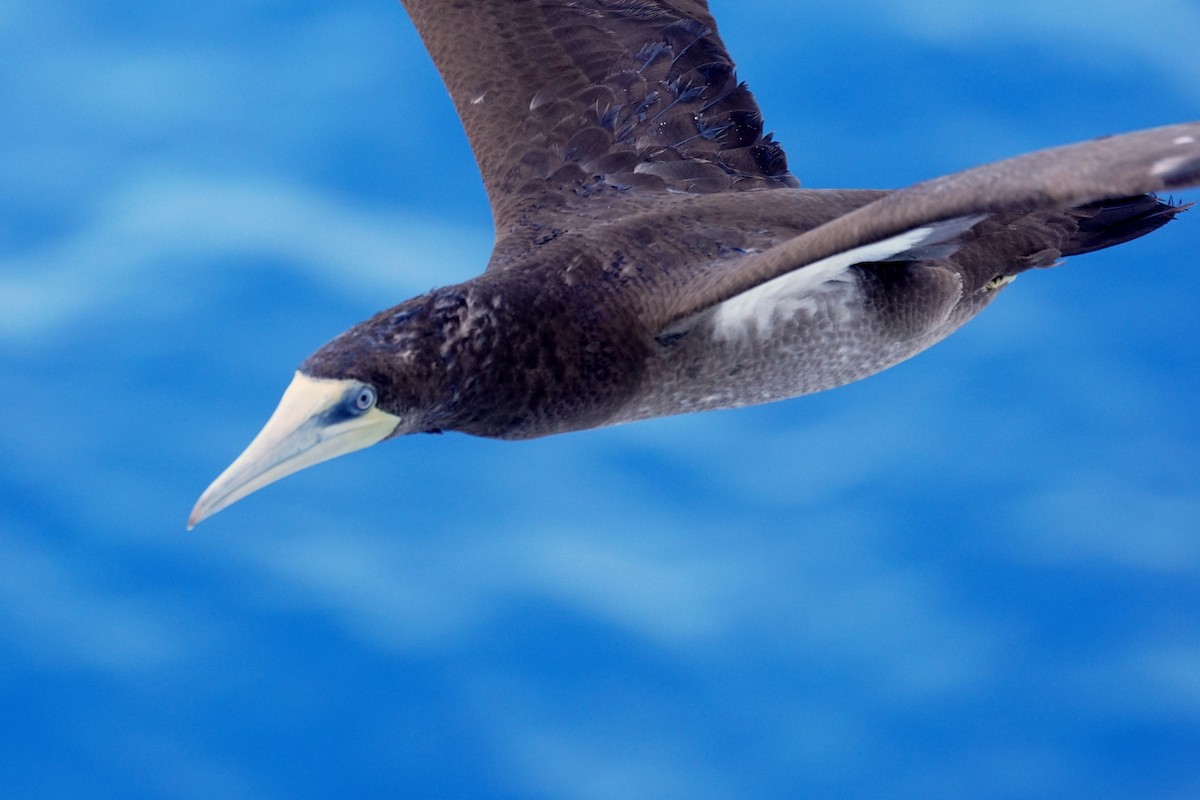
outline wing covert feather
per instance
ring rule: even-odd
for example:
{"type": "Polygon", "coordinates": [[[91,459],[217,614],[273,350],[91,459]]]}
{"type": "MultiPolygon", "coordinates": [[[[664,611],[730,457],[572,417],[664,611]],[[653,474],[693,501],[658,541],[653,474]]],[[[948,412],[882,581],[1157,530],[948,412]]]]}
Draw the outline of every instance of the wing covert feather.
{"type": "Polygon", "coordinates": [[[789,173],[782,148],[763,132],[762,116],[750,92],[738,79],[704,0],[402,0],[449,90],[469,138],[489,196],[498,236],[516,233],[525,217],[544,217],[559,208],[599,196],[610,200],[626,194],[665,191],[703,193],[799,185],[789,173]]]}

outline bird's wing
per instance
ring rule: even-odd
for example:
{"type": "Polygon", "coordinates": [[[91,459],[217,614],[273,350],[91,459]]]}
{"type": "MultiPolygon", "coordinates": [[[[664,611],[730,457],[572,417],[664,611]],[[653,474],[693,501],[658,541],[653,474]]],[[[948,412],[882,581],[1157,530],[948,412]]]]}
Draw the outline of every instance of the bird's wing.
{"type": "Polygon", "coordinates": [[[498,238],[512,235],[533,238],[557,211],[599,197],[610,199],[664,191],[713,192],[799,185],[788,173],[783,149],[763,132],[761,114],[750,92],[739,81],[704,0],[402,0],[449,90],[470,141],[489,196],[498,238]]]}
{"type": "MultiPolygon", "coordinates": [[[[1200,121],[1147,130],[1036,152],[917,184],[891,193],[741,262],[737,269],[701,272],[662,307],[651,329],[669,331],[696,314],[719,310],[724,317],[761,309],[763,299],[801,293],[826,280],[836,279],[852,265],[949,253],[969,229],[990,216],[1017,216],[1042,211],[1063,212],[1107,200],[1200,185],[1200,121]]],[[[1009,236],[1024,236],[1031,231],[1013,225],[1009,236]]]]}

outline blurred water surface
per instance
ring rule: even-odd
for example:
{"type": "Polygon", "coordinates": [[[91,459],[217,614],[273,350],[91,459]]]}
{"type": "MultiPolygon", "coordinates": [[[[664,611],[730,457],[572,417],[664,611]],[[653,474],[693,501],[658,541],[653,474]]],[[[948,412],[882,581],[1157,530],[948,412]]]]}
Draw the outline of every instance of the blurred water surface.
{"type": "MultiPolygon", "coordinates": [[[[305,472],[257,494],[187,535],[182,526],[195,497],[258,431],[300,358],[351,323],[412,294],[478,273],[490,250],[490,214],[463,135],[432,66],[401,10],[389,2],[216,2],[198,6],[49,0],[36,6],[0,3],[0,657],[0,783],[9,797],[301,798],[398,796],[507,798],[992,797],[1190,798],[1200,793],[1200,416],[1200,319],[1194,303],[1200,220],[1189,214],[1153,237],[1019,280],[982,318],[944,344],[891,372],[834,392],[766,407],[663,420],[518,444],[450,436],[403,439],[305,472]]],[[[712,2],[725,39],[806,185],[892,187],[1040,147],[1200,116],[1200,9],[1181,0],[1148,0],[1132,15],[1120,4],[1006,2],[712,2]]]]}

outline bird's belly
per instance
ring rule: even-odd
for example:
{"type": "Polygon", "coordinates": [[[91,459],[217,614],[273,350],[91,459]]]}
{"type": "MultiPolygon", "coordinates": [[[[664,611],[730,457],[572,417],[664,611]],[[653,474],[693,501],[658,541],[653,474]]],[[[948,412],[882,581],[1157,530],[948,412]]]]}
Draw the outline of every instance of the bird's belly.
{"type": "Polygon", "coordinates": [[[655,354],[649,360],[638,390],[610,422],[617,423],[660,416],[765,403],[833,388],[874,374],[931,346],[961,325],[971,314],[940,314],[927,325],[901,332],[881,314],[865,305],[863,295],[854,281],[831,286],[817,296],[785,308],[768,318],[748,319],[737,326],[713,313],[685,333],[659,338],[655,354]]]}

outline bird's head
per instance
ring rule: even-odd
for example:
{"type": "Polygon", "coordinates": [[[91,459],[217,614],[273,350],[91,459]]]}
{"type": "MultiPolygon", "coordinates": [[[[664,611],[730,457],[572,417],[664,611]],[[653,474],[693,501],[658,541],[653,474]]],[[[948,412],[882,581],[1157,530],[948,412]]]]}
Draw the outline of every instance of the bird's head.
{"type": "Polygon", "coordinates": [[[373,445],[388,438],[429,428],[425,387],[429,376],[422,374],[429,361],[420,351],[423,337],[411,335],[410,311],[395,308],[349,330],[320,349],[301,364],[271,417],[246,449],[202,494],[189,516],[188,528],[265,486],[309,466],[373,445]]]}

